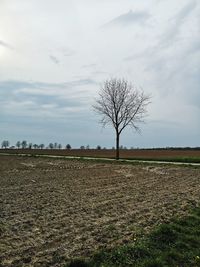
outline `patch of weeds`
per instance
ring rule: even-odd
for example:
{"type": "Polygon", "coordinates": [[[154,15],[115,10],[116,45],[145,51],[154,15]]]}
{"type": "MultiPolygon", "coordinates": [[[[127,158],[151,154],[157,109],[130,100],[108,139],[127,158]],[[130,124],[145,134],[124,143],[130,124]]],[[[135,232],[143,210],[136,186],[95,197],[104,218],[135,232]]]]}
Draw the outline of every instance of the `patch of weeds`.
{"type": "Polygon", "coordinates": [[[177,241],[176,244],[176,248],[178,251],[182,251],[189,250],[190,249],[190,245],[187,243],[183,241],[177,241]]]}
{"type": "Polygon", "coordinates": [[[149,237],[150,242],[151,246],[155,247],[156,248],[161,248],[163,249],[167,247],[168,246],[172,245],[178,237],[178,234],[173,228],[170,224],[163,224],[158,227],[156,231],[152,232],[149,237]]]}
{"type": "Polygon", "coordinates": [[[143,228],[133,224],[134,225],[130,225],[128,228],[129,231],[133,232],[136,237],[136,238],[141,237],[144,235],[144,229],[143,228]]]}
{"type": "Polygon", "coordinates": [[[185,260],[184,255],[180,253],[180,252],[173,248],[172,248],[168,251],[166,251],[161,254],[160,261],[166,266],[176,266],[178,262],[182,267],[185,261],[186,264],[185,260]]]}
{"type": "Polygon", "coordinates": [[[192,228],[191,230],[190,228],[194,226],[198,223],[199,223],[199,217],[194,215],[190,215],[186,218],[188,219],[182,219],[178,221],[177,220],[178,225],[180,225],[186,228],[187,229],[190,229],[191,232],[192,228]]]}
{"type": "MultiPolygon", "coordinates": [[[[99,252],[93,255],[89,262],[80,262],[85,264],[87,264],[83,266],[90,267],[101,267],[122,266],[132,266],[133,262],[137,262],[138,259],[145,257],[150,256],[148,249],[142,244],[141,244],[137,246],[128,245],[119,247],[115,249],[104,251],[99,252]]],[[[68,265],[67,266],[73,267],[76,265],[68,265]]]]}
{"type": "Polygon", "coordinates": [[[175,219],[170,223],[158,226],[154,231],[144,238],[139,238],[135,243],[108,250],[101,251],[92,256],[90,260],[87,263],[83,261],[79,263],[84,265],[67,265],[71,267],[79,266],[84,267],[121,267],[125,266],[146,267],[171,267],[175,266],[188,267],[196,267],[200,266],[200,231],[199,227],[200,223],[200,208],[197,208],[192,211],[190,215],[181,219],[175,219]]]}
{"type": "Polygon", "coordinates": [[[66,267],[90,267],[90,266],[85,260],[81,259],[75,259],[73,260],[68,264],[64,266],[66,267]]]}
{"type": "Polygon", "coordinates": [[[142,265],[139,266],[146,267],[166,267],[166,266],[162,261],[162,260],[158,258],[154,259],[150,258],[149,259],[145,259],[142,264],[142,265]]]}
{"type": "Polygon", "coordinates": [[[199,255],[195,256],[194,263],[195,261],[196,266],[200,266],[200,252],[199,255]]]}

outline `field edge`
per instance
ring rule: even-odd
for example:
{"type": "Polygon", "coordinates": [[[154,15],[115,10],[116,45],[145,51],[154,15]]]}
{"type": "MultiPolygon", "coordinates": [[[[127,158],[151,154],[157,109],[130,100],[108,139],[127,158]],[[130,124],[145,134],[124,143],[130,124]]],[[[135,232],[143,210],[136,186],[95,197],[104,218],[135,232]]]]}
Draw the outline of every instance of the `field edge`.
{"type": "Polygon", "coordinates": [[[140,238],[132,243],[108,250],[97,251],[90,259],[76,258],[67,263],[63,267],[116,267],[120,266],[151,267],[166,267],[185,266],[189,267],[200,266],[200,231],[199,227],[200,223],[200,206],[191,209],[189,215],[185,216],[182,218],[172,218],[170,222],[157,226],[151,233],[144,237],[140,238]]]}

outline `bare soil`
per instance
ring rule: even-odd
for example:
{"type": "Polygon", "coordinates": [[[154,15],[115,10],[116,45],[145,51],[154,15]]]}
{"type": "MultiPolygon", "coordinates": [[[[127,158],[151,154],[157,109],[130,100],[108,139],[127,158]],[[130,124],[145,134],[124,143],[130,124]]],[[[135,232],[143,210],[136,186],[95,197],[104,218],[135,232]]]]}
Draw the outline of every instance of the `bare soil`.
{"type": "Polygon", "coordinates": [[[8,156],[0,156],[0,235],[0,267],[61,266],[71,258],[78,257],[88,257],[97,250],[131,242],[147,232],[160,223],[168,221],[172,217],[187,214],[189,206],[198,204],[200,200],[200,169],[188,167],[137,165],[127,165],[84,161],[8,156]]]}

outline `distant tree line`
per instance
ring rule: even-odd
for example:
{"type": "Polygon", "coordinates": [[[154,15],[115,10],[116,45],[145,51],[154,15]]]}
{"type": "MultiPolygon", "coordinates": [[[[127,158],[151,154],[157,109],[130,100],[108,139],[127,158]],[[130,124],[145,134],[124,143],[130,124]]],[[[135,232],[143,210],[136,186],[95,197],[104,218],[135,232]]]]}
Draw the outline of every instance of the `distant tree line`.
{"type": "MultiPolygon", "coordinates": [[[[7,140],[3,140],[1,144],[1,148],[6,149],[8,148],[13,149],[15,148],[20,149],[45,149],[43,148],[50,149],[63,149],[62,144],[56,142],[54,143],[49,143],[49,145],[48,146],[44,146],[46,145],[42,143],[40,144],[30,143],[25,140],[21,141],[17,141],[15,145],[16,146],[10,146],[10,142],[7,140]]],[[[65,147],[65,149],[71,149],[71,145],[69,144],[68,143],[65,147]]]]}
{"type": "Polygon", "coordinates": [[[158,148],[156,147],[154,148],[138,148],[136,149],[145,150],[200,150],[200,147],[158,147],[158,148]]]}
{"type": "MultiPolygon", "coordinates": [[[[1,143],[1,148],[4,149],[16,149],[14,148],[21,149],[65,149],[69,150],[72,149],[71,145],[69,144],[62,146],[62,144],[55,142],[54,143],[52,142],[47,145],[49,146],[44,146],[46,145],[42,143],[40,144],[30,143],[25,140],[19,141],[16,142],[15,146],[9,144],[11,143],[7,140],[3,140],[1,143]]],[[[121,150],[128,150],[126,149],[135,150],[200,150],[200,147],[168,147],[148,148],[140,148],[132,147],[128,148],[125,146],[122,145],[118,148],[121,150]]],[[[109,148],[99,146],[98,144],[95,148],[91,148],[90,145],[81,145],[79,149],[84,150],[84,149],[89,150],[89,149],[104,150],[109,148]]],[[[113,147],[110,149],[114,150],[117,148],[113,147]]]]}
{"type": "MultiPolygon", "coordinates": [[[[45,146],[45,144],[36,144],[30,143],[25,140],[21,141],[17,141],[15,145],[16,146],[10,146],[10,142],[8,140],[4,140],[3,142],[2,140],[1,147],[3,149],[16,149],[14,148],[21,149],[65,149],[69,150],[73,148],[70,146],[72,145],[68,144],[63,147],[62,144],[55,142],[54,143],[52,142],[47,145],[49,146],[45,146]]],[[[90,149],[90,147],[91,146],[87,145],[86,146],[82,145],[81,144],[80,149],[90,149]]],[[[102,148],[100,145],[97,145],[96,149],[99,150],[101,150],[102,148]]],[[[104,148],[103,149],[106,149],[106,147],[102,147],[104,148]]]]}
{"type": "MultiPolygon", "coordinates": [[[[70,146],[72,145],[68,144],[63,147],[62,144],[55,142],[54,143],[52,142],[47,145],[49,146],[45,146],[45,144],[36,144],[30,143],[25,140],[21,141],[17,141],[15,145],[16,146],[10,146],[10,142],[8,140],[4,140],[3,142],[2,140],[1,147],[3,149],[9,149],[7,148],[13,149],[17,148],[18,149],[65,149],[69,150],[73,148],[70,146]]],[[[91,146],[87,145],[86,146],[82,145],[81,144],[80,149],[90,149],[90,147],[91,146]]],[[[100,145],[97,145],[96,149],[99,150],[101,150],[102,148],[100,145]]],[[[103,149],[106,149],[106,147],[102,147],[104,148],[103,149]]]]}

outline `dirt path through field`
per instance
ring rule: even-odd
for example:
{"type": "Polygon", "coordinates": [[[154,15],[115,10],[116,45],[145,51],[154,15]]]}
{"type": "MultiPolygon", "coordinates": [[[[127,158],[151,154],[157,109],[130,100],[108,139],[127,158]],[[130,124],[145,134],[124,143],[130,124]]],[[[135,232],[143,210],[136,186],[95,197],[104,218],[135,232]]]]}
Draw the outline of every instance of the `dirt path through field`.
{"type": "Polygon", "coordinates": [[[166,166],[136,166],[118,164],[56,159],[46,158],[14,157],[0,156],[0,199],[1,203],[0,224],[0,258],[2,267],[60,266],[70,258],[80,256],[90,256],[95,250],[106,247],[111,247],[116,245],[134,241],[141,232],[147,232],[160,223],[168,220],[173,216],[180,216],[186,213],[188,206],[197,204],[200,200],[200,170],[190,167],[166,166]]]}
{"type": "MultiPolygon", "coordinates": [[[[166,159],[162,161],[161,159],[159,160],[149,160],[145,159],[145,160],[141,158],[142,159],[122,159],[124,158],[120,159],[119,158],[118,162],[131,163],[147,163],[151,164],[172,165],[176,165],[195,166],[200,167],[200,163],[188,162],[183,162],[175,161],[175,159],[172,161],[167,161],[166,159]]],[[[104,157],[103,158],[99,157],[78,156],[66,156],[60,155],[42,154],[34,154],[35,157],[59,159],[66,159],[71,160],[75,159],[99,161],[103,161],[116,162],[116,159],[112,158],[108,158],[104,157]]],[[[30,154],[20,154],[0,153],[0,157],[1,155],[6,156],[14,156],[12,155],[19,156],[24,156],[31,157],[34,155],[30,154]]]]}

